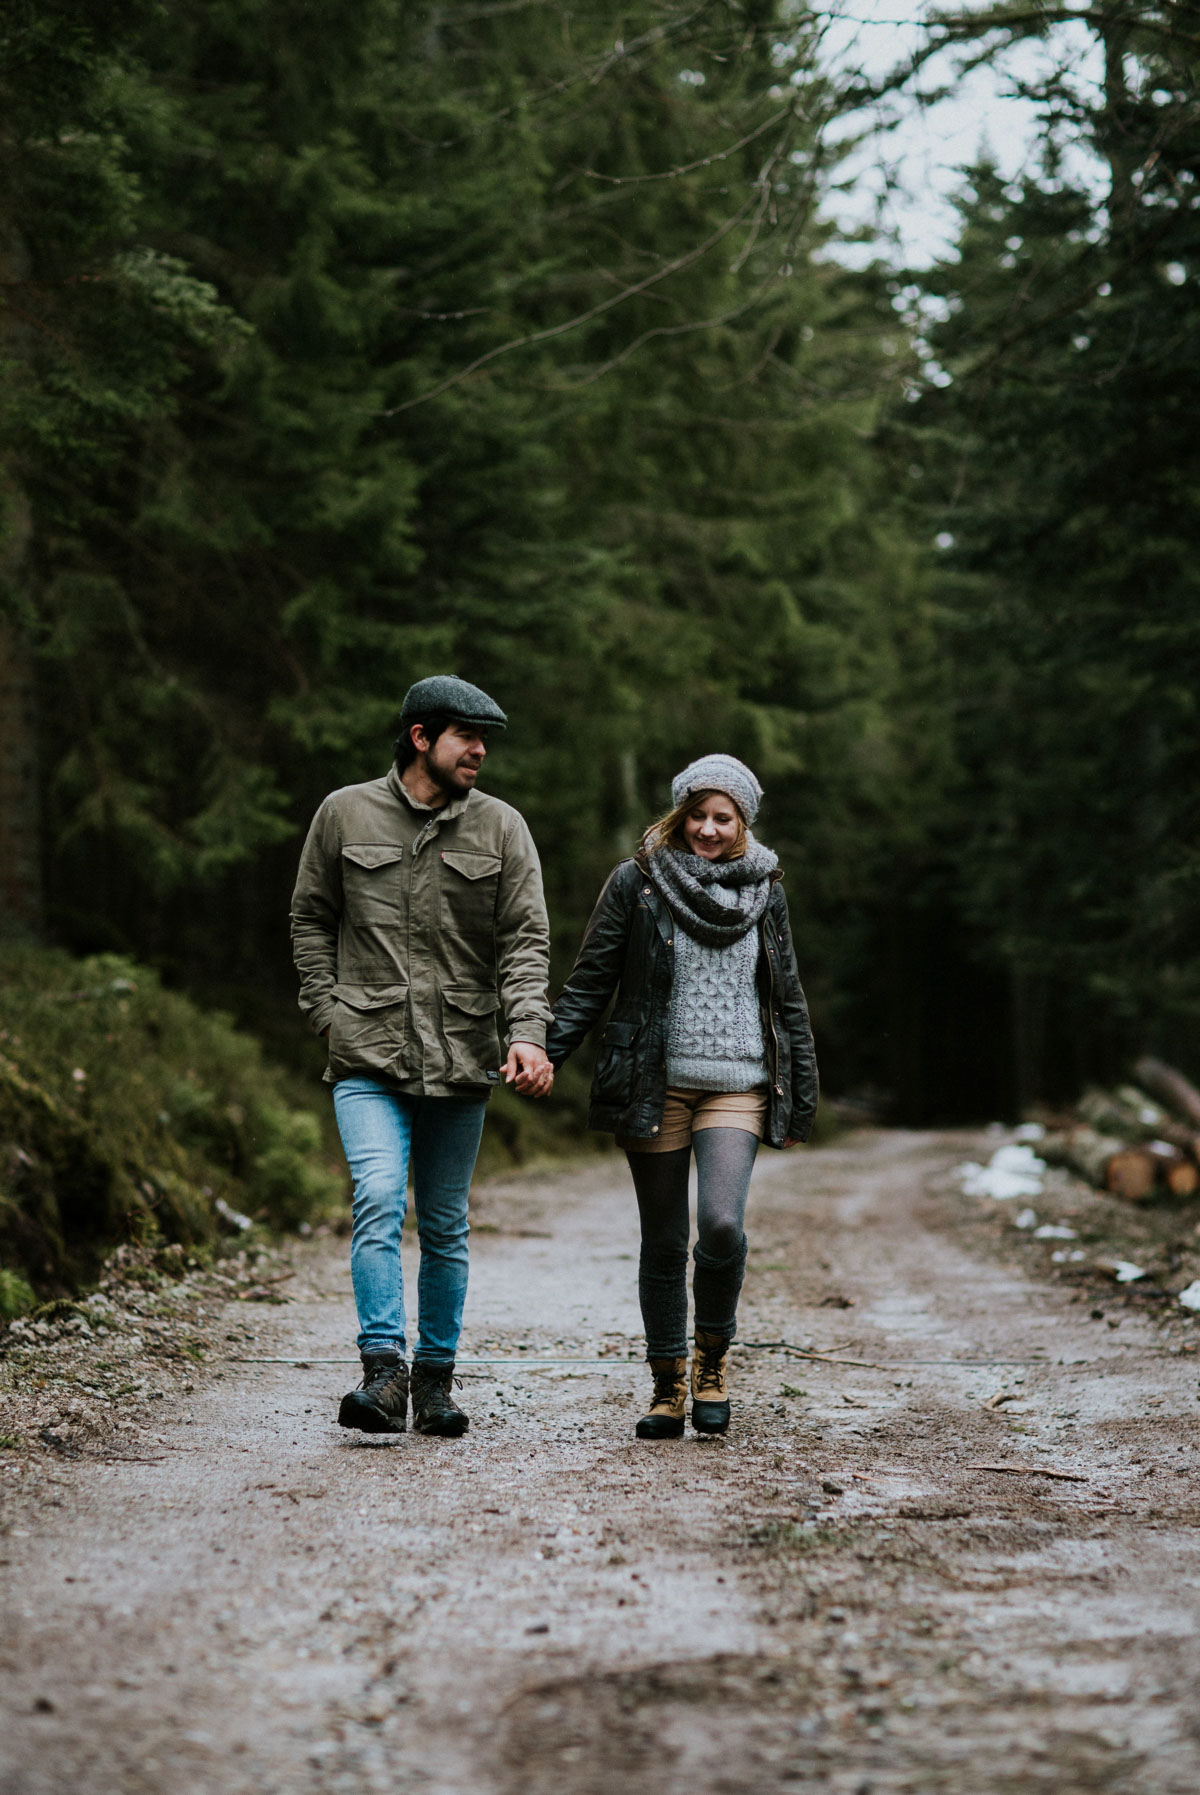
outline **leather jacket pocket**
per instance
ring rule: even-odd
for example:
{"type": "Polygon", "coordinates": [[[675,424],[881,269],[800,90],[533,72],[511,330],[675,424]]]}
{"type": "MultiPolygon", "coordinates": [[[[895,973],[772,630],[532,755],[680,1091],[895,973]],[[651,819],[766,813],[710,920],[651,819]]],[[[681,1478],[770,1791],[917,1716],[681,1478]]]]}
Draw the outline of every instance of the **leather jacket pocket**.
{"type": "Polygon", "coordinates": [[[624,1107],[632,1100],[637,1057],[636,1042],[642,1026],[640,1022],[610,1020],[602,1031],[592,1087],[592,1098],[595,1103],[624,1107]]]}

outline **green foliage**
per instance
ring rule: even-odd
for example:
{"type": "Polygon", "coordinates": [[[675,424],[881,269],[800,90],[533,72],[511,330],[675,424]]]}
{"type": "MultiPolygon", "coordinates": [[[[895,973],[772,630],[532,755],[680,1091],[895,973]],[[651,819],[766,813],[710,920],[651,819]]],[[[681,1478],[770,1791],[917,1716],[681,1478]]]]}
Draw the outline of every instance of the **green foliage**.
{"type": "Polygon", "coordinates": [[[264,0],[111,9],[98,26],[74,0],[19,11],[3,40],[11,174],[3,201],[28,265],[6,292],[12,380],[0,446],[33,520],[31,545],[6,594],[39,655],[52,927],[73,946],[137,952],[197,988],[290,987],[282,916],[300,833],[327,789],[382,771],[402,691],[421,675],[455,666],[495,692],[514,718],[485,781],[529,816],[545,863],[561,971],[604,876],[664,802],[671,773],[703,748],[732,748],[756,763],[771,794],[763,829],[780,845],[828,1059],[854,1070],[859,1007],[876,987],[872,924],[897,861],[927,834],[949,766],[920,558],[905,536],[874,430],[912,355],[878,277],[849,274],[824,256],[822,128],[838,102],[816,70],[812,24],[782,0],[680,10],[671,4],[448,8],[381,0],[313,9],[264,0]]]}
{"type": "MultiPolygon", "coordinates": [[[[1200,863],[1195,850],[1200,744],[1197,709],[1200,504],[1200,450],[1194,424],[1200,399],[1195,343],[1200,324],[1200,212],[1195,39],[1181,29],[1185,9],[1117,12],[1094,22],[1106,56],[1107,80],[1081,124],[1109,171],[1104,200],[1063,180],[1051,122],[1042,173],[1010,188],[989,165],[972,171],[957,258],[922,279],[932,356],[950,378],[914,407],[927,528],[952,538],[937,585],[943,640],[954,677],[954,722],[962,776],[955,853],[959,905],[1012,985],[1018,1092],[1024,1098],[1110,1074],[1130,1050],[1146,1044],[1200,1066],[1200,863]]],[[[1059,86],[1044,96],[1048,120],[1063,109],[1059,86]]]]}
{"type": "Polygon", "coordinates": [[[16,1272],[0,1267],[0,1321],[5,1323],[28,1313],[36,1304],[36,1294],[28,1281],[16,1272]]]}
{"type": "Polygon", "coordinates": [[[258,1045],[221,1017],[164,988],[148,969],[112,955],[77,961],[58,951],[13,944],[0,951],[0,1254],[13,1279],[3,1289],[20,1301],[22,1279],[43,1291],[73,1284],[93,1271],[106,1249],[126,1237],[198,1244],[216,1237],[218,1199],[273,1225],[290,1225],[332,1209],[344,1192],[344,1179],[314,1114],[297,1104],[285,1078],[265,1062],[258,1045]]]}

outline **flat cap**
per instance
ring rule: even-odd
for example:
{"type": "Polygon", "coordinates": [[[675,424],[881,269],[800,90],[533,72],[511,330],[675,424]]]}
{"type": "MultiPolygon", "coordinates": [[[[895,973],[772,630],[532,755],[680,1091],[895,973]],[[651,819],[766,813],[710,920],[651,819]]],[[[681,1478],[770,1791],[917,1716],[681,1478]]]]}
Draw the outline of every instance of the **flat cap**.
{"type": "Polygon", "coordinates": [[[437,715],[492,728],[504,728],[507,723],[506,714],[482,689],[454,675],[443,674],[425,678],[413,684],[405,695],[401,713],[401,723],[413,723],[437,715]]]}

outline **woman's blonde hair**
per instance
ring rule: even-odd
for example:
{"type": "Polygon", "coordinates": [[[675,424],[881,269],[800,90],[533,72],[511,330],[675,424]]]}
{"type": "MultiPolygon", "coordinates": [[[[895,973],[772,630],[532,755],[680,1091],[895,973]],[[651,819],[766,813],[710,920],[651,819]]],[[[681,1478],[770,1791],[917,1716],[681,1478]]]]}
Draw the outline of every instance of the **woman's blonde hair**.
{"type": "Polygon", "coordinates": [[[714,789],[689,794],[686,799],[650,825],[644,833],[643,844],[647,852],[653,853],[669,847],[684,853],[690,852],[683,829],[684,822],[693,810],[712,796],[723,796],[732,806],[738,821],[738,828],[733,842],[728,851],[720,856],[720,860],[734,860],[743,857],[747,850],[747,826],[739,806],[731,795],[714,789]]]}

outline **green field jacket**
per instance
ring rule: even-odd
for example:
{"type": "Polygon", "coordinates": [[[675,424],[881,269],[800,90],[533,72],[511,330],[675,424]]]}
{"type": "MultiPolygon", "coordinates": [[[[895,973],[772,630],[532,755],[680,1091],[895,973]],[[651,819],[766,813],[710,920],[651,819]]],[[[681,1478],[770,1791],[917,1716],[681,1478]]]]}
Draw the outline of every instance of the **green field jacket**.
{"type": "Polygon", "coordinates": [[[508,1039],[544,1045],[548,1021],[549,932],[538,857],[528,827],[516,809],[477,790],[436,810],[412,800],[394,767],[386,777],[341,789],[324,800],[313,821],[303,851],[291,906],[292,949],[301,981],[300,1006],[316,1034],[330,1030],[327,1082],[364,1074],[414,1096],[479,1095],[497,1081],[502,1055],[497,1030],[501,1011],[508,1039]]]}

